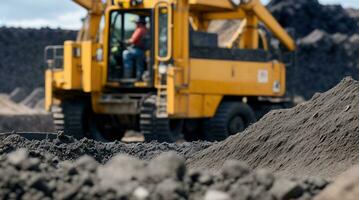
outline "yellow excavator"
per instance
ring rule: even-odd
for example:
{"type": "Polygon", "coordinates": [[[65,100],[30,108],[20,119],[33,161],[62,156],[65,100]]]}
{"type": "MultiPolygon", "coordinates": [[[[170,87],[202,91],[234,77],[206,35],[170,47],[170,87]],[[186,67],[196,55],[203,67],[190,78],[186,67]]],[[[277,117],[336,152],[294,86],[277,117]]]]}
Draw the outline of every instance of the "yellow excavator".
{"type": "Polygon", "coordinates": [[[243,130],[256,121],[256,114],[263,108],[288,102],[286,92],[286,61],[275,57],[270,50],[269,33],[278,40],[291,56],[296,48],[295,42],[285,29],[279,24],[259,0],[108,0],[104,3],[100,0],[72,0],[89,11],[76,41],[66,41],[64,46],[51,46],[46,48],[45,57],[48,67],[46,74],[46,109],[52,112],[57,130],[78,138],[86,137],[106,141],[120,140],[129,129],[143,133],[146,141],[174,142],[180,140],[197,140],[220,141],[243,130]],[[144,58],[132,60],[124,57],[125,52],[132,48],[127,42],[137,27],[133,23],[134,18],[141,19],[146,28],[146,48],[141,49],[144,58]],[[218,34],[210,31],[211,24],[225,20],[237,20],[241,23],[228,37],[228,41],[220,43],[218,34]],[[141,64],[144,68],[139,77],[136,68],[141,64]],[[125,67],[128,63],[133,64],[130,73],[125,67]]]}

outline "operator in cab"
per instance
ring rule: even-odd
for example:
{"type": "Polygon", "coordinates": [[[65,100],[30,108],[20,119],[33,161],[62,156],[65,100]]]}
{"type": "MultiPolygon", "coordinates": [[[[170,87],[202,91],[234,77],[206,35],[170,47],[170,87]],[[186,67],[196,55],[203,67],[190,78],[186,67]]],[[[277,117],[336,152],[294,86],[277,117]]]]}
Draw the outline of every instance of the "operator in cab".
{"type": "Polygon", "coordinates": [[[133,67],[136,67],[136,77],[137,81],[141,81],[145,68],[145,57],[146,45],[148,41],[145,40],[149,39],[147,37],[149,31],[146,26],[146,19],[144,16],[140,16],[132,22],[136,23],[136,28],[132,35],[130,39],[126,40],[125,43],[130,46],[123,52],[123,58],[124,72],[123,74],[124,78],[133,78],[133,67]]]}

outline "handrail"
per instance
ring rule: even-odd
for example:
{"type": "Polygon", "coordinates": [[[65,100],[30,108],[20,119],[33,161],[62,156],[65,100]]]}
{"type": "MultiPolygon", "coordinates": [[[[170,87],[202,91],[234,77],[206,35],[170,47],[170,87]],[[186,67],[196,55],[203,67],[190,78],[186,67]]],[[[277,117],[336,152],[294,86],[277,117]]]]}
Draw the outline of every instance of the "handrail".
{"type": "Polygon", "coordinates": [[[170,60],[172,56],[172,26],[173,28],[172,19],[172,8],[170,4],[166,1],[159,1],[159,2],[155,4],[155,24],[157,24],[157,26],[159,26],[159,12],[161,5],[161,4],[165,4],[168,10],[168,20],[167,24],[168,28],[167,35],[167,55],[164,57],[159,56],[159,31],[158,27],[155,27],[155,54],[158,61],[165,62],[170,60]]]}

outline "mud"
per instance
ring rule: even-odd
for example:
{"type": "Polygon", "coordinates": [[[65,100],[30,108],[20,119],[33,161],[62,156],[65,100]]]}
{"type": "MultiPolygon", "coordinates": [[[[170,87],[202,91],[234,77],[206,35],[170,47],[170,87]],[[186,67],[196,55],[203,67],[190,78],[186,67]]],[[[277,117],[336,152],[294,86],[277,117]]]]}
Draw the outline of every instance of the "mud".
{"type": "Polygon", "coordinates": [[[273,111],[266,115],[258,122],[252,125],[245,131],[229,138],[223,142],[214,145],[198,153],[187,161],[191,168],[208,168],[214,171],[219,170],[225,161],[233,159],[246,161],[252,168],[258,168],[267,167],[278,174],[290,176],[318,176],[332,179],[353,165],[359,163],[359,111],[359,82],[347,77],[342,82],[332,89],[322,94],[317,94],[309,101],[299,105],[292,109],[273,111]]]}

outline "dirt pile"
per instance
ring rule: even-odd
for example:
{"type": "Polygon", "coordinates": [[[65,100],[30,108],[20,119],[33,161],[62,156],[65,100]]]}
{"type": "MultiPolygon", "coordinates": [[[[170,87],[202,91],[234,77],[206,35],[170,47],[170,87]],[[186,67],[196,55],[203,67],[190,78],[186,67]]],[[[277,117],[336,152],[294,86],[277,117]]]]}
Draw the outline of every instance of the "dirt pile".
{"type": "Polygon", "coordinates": [[[343,77],[350,76],[356,79],[359,79],[359,59],[357,55],[359,54],[359,34],[347,35],[339,33],[335,34],[329,34],[320,30],[316,30],[307,36],[298,40],[298,65],[295,71],[295,78],[288,82],[290,88],[294,88],[296,94],[302,95],[307,99],[311,98],[315,92],[322,92],[336,85],[343,77]]]}
{"type": "Polygon", "coordinates": [[[47,28],[37,29],[28,29],[14,28],[0,27],[0,93],[9,93],[17,87],[27,88],[27,90],[31,91],[36,88],[44,85],[44,72],[45,68],[44,63],[44,50],[47,45],[62,45],[65,40],[72,40],[76,38],[76,32],[58,29],[51,29],[47,28]]]}
{"type": "MultiPolygon", "coordinates": [[[[279,22],[282,25],[286,28],[295,30],[295,37],[297,41],[297,65],[295,68],[291,66],[287,68],[287,90],[289,93],[309,99],[317,92],[323,92],[328,90],[334,86],[346,76],[351,76],[359,80],[359,60],[357,56],[359,51],[358,39],[359,37],[359,11],[352,9],[344,9],[339,5],[322,5],[316,0],[272,0],[267,7],[279,22]]],[[[218,33],[220,45],[224,46],[232,34],[240,25],[239,21],[234,20],[230,21],[215,21],[209,26],[209,31],[218,33]]],[[[273,51],[274,58],[278,59],[277,52],[273,51]]],[[[273,50],[278,49],[275,44],[273,50]]],[[[271,34],[267,33],[272,38],[271,34]]]]}
{"type": "Polygon", "coordinates": [[[42,108],[41,95],[41,90],[36,90],[28,96],[23,95],[22,90],[17,89],[9,95],[5,94],[0,94],[0,132],[25,131],[54,131],[54,129],[51,115],[44,112],[42,108]],[[20,103],[15,103],[12,99],[20,101],[20,103]],[[22,98],[26,98],[23,101],[22,98]]]}
{"type": "Polygon", "coordinates": [[[359,192],[359,166],[357,165],[356,165],[338,177],[333,184],[332,184],[323,191],[320,195],[316,196],[315,200],[339,200],[337,199],[344,200],[355,200],[358,198],[359,192]]]}
{"type": "Polygon", "coordinates": [[[347,77],[342,82],[332,89],[322,94],[315,95],[311,100],[292,109],[272,111],[255,124],[251,126],[244,132],[231,137],[223,142],[216,144],[198,153],[187,161],[192,168],[202,168],[207,167],[213,170],[219,170],[224,162],[231,159],[242,160],[249,163],[250,167],[257,168],[267,167],[274,171],[283,175],[314,176],[318,176],[332,178],[346,170],[354,164],[359,163],[359,82],[347,77]]]}
{"type": "Polygon", "coordinates": [[[318,0],[272,0],[267,6],[279,23],[285,27],[293,27],[296,31],[297,36],[301,38],[306,36],[316,29],[322,30],[331,34],[338,33],[351,34],[358,33],[359,31],[358,21],[351,16],[341,5],[324,5],[320,4],[318,0]]]}
{"type": "Polygon", "coordinates": [[[265,170],[252,171],[246,164],[236,161],[229,161],[217,176],[209,173],[198,171],[190,171],[186,168],[184,159],[172,152],[163,154],[147,162],[123,155],[116,156],[104,165],[99,165],[92,157],[84,156],[78,159],[73,163],[67,161],[58,163],[55,158],[48,154],[38,157],[31,156],[24,148],[14,152],[0,157],[0,171],[2,175],[0,179],[0,196],[5,199],[132,199],[136,200],[153,199],[166,199],[170,200],[187,199],[221,200],[240,199],[274,200],[299,199],[310,199],[321,191],[329,183],[321,179],[308,179],[304,180],[288,179],[277,177],[265,170]]]}
{"type": "Polygon", "coordinates": [[[164,152],[170,151],[174,151],[186,158],[189,158],[199,151],[209,147],[212,143],[204,142],[200,142],[177,144],[159,143],[155,142],[149,143],[132,143],[126,144],[118,141],[110,143],[103,143],[84,138],[84,139],[78,141],[64,136],[53,139],[52,138],[43,140],[29,140],[16,134],[14,135],[0,135],[0,154],[5,154],[20,148],[27,148],[30,153],[38,154],[38,152],[47,152],[58,157],[61,160],[74,160],[84,155],[88,155],[94,158],[100,163],[104,163],[110,159],[113,156],[119,153],[131,155],[144,160],[148,160],[164,152]]]}
{"type": "Polygon", "coordinates": [[[267,6],[279,23],[285,27],[295,29],[298,46],[297,54],[298,56],[296,69],[288,69],[289,76],[288,83],[288,89],[296,94],[304,97],[308,99],[317,92],[324,92],[331,88],[342,79],[346,76],[351,76],[359,80],[359,61],[356,54],[359,50],[358,40],[359,36],[359,24],[358,11],[351,9],[345,10],[339,5],[322,5],[316,0],[272,0],[267,6]]]}

